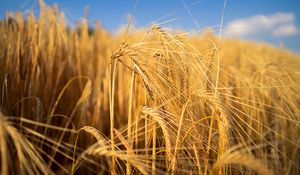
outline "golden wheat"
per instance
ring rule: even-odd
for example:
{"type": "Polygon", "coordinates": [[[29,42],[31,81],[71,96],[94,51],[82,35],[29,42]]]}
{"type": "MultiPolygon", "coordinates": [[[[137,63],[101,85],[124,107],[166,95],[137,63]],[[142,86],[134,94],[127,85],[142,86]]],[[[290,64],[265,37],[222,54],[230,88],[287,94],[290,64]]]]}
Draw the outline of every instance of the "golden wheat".
{"type": "Polygon", "coordinates": [[[66,26],[64,14],[59,12],[58,7],[48,7],[40,0],[40,14],[37,19],[32,12],[25,18],[19,11],[15,15],[9,12],[0,23],[0,157],[1,174],[183,174],[300,174],[300,145],[300,77],[300,55],[265,44],[258,44],[247,41],[217,38],[212,32],[206,32],[201,35],[192,35],[155,25],[149,29],[138,29],[132,33],[128,29],[112,36],[97,22],[94,29],[88,28],[88,21],[84,19],[74,28],[66,26]]]}

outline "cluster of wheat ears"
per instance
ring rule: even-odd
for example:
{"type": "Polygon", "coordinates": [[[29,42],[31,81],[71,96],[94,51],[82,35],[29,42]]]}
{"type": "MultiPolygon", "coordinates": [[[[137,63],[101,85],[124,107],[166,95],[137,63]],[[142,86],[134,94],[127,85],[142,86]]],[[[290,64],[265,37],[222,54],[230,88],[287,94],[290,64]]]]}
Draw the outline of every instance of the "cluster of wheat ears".
{"type": "Polygon", "coordinates": [[[1,175],[12,174],[177,174],[300,174],[300,56],[293,53],[264,44],[257,44],[239,40],[219,39],[209,32],[201,35],[193,35],[153,25],[147,29],[133,31],[125,30],[117,35],[111,35],[98,24],[91,31],[86,20],[80,21],[76,27],[67,27],[63,14],[58,11],[57,7],[47,7],[40,1],[40,14],[37,19],[31,12],[25,17],[20,13],[13,14],[8,13],[0,23],[0,167],[1,175]]]}

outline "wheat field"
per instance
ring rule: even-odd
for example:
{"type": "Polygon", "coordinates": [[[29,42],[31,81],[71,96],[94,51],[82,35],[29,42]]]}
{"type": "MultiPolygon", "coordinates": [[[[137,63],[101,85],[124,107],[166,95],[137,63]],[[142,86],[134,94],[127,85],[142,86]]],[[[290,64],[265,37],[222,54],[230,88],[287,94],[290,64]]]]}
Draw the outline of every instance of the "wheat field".
{"type": "Polygon", "coordinates": [[[285,49],[238,39],[221,39],[209,31],[199,35],[173,30],[156,25],[134,31],[125,28],[116,35],[112,35],[97,22],[94,29],[88,28],[88,20],[81,20],[76,27],[68,27],[63,13],[59,12],[58,7],[47,7],[41,0],[39,17],[35,17],[32,12],[25,17],[19,12],[13,14],[8,12],[0,24],[0,165],[1,175],[16,174],[179,174],[219,175],[234,174],[250,175],[263,174],[300,174],[300,56],[285,49]]]}

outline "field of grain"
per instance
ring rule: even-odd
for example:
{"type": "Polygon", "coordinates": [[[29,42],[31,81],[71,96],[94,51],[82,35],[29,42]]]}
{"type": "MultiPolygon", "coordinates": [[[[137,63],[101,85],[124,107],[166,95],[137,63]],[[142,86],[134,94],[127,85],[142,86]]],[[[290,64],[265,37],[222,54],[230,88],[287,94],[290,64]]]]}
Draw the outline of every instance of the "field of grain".
{"type": "Polygon", "coordinates": [[[41,11],[37,18],[31,12],[26,18],[20,13],[12,14],[8,13],[0,25],[0,167],[1,175],[14,174],[181,174],[219,175],[234,174],[300,174],[300,56],[282,48],[235,39],[221,39],[208,31],[199,36],[172,30],[155,25],[148,28],[132,31],[125,29],[114,36],[97,24],[94,29],[90,29],[86,20],[81,20],[76,27],[68,27],[62,14],[54,7],[47,7],[41,2],[41,11]]]}

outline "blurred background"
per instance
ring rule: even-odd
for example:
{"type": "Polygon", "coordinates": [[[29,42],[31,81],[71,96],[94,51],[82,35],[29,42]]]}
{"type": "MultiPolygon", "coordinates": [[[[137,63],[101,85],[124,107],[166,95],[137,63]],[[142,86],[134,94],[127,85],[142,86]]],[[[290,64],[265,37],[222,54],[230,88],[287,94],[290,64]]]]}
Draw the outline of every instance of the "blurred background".
{"type": "MultiPolygon", "coordinates": [[[[244,39],[270,43],[276,46],[284,47],[294,52],[300,53],[300,0],[249,0],[245,1],[229,0],[226,1],[222,0],[166,0],[162,1],[156,0],[116,0],[112,1],[98,0],[87,0],[83,1],[75,0],[70,1],[56,0],[45,0],[46,5],[53,5],[57,4],[60,10],[65,13],[69,27],[77,23],[78,19],[87,18],[92,28],[96,20],[100,21],[105,28],[112,33],[117,32],[120,27],[126,25],[130,16],[134,17],[132,25],[136,28],[146,27],[154,23],[156,23],[162,26],[174,29],[179,29],[195,33],[201,32],[209,28],[217,34],[219,33],[221,21],[223,17],[222,37],[238,37],[244,39]]],[[[11,1],[0,0],[0,17],[4,18],[7,11],[27,13],[32,10],[38,16],[39,10],[38,0],[9,0],[11,1]]]]}

